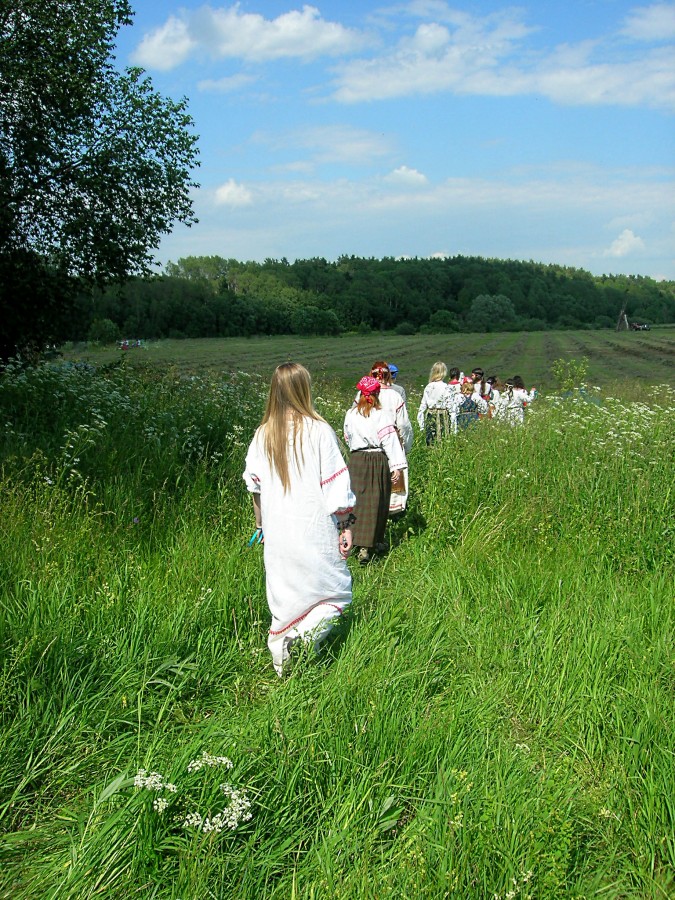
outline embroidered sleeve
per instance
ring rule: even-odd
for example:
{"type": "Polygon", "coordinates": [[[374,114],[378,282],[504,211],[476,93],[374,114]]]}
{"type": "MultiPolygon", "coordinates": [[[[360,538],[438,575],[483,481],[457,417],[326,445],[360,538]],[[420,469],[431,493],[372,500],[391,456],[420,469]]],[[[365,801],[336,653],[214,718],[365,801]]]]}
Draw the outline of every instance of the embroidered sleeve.
{"type": "Polygon", "coordinates": [[[352,491],[348,468],[345,463],[340,450],[337,438],[330,426],[323,426],[320,431],[319,451],[320,455],[320,484],[327,513],[332,514],[351,512],[355,504],[355,497],[352,491]]]}

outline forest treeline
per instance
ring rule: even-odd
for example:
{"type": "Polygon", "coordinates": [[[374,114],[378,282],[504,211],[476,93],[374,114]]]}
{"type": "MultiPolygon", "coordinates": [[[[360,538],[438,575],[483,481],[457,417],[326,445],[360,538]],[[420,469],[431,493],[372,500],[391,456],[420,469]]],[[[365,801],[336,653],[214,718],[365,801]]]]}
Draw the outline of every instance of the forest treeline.
{"type": "Polygon", "coordinates": [[[568,329],[614,327],[624,307],[629,320],[653,324],[675,321],[675,282],[659,282],[644,276],[607,275],[595,276],[583,270],[526,262],[465,257],[412,259],[342,257],[333,262],[318,258],[289,262],[285,259],[247,262],[210,256],[184,258],[167,265],[163,275],[136,279],[79,296],[73,319],[72,340],[112,341],[121,337],[160,338],[239,336],[274,334],[338,334],[345,331],[388,330],[402,334],[477,331],[568,329]]]}

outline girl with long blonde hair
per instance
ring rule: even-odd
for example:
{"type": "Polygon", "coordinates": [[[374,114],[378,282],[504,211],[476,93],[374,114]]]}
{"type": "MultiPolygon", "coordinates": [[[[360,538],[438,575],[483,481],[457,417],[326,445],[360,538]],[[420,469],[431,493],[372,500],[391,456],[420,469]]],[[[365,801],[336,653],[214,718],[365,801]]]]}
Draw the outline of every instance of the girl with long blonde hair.
{"type": "Polygon", "coordinates": [[[348,472],[332,427],[315,411],[311,397],[311,380],[308,370],[296,363],[285,363],[277,368],[272,377],[265,413],[248,450],[244,478],[253,499],[258,539],[263,542],[267,599],[272,617],[268,643],[276,673],[282,674],[292,643],[298,639],[317,648],[351,600],[351,577],[345,561],[353,543],[350,528],[355,500],[348,472]]]}

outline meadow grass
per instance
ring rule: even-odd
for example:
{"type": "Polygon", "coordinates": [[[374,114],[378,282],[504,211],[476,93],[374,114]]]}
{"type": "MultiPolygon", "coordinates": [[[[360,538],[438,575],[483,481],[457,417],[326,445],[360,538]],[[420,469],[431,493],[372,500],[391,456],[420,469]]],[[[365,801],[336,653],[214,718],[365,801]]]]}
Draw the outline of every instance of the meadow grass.
{"type": "Polygon", "coordinates": [[[644,384],[670,383],[675,359],[675,325],[657,327],[648,332],[616,332],[610,330],[448,334],[402,336],[389,333],[345,334],[338,337],[264,336],[259,337],[181,340],[164,340],[148,343],[145,348],[126,351],[94,346],[64,351],[67,359],[87,360],[99,365],[117,362],[123,357],[128,365],[143,368],[174,366],[182,372],[255,372],[268,380],[277,364],[294,360],[305,365],[315,377],[326,381],[335,380],[344,388],[353,386],[378,358],[389,360],[399,365],[401,382],[411,391],[421,390],[427,382],[431,364],[438,359],[469,372],[476,365],[482,366],[487,374],[496,374],[503,379],[519,374],[529,383],[551,391],[558,386],[550,371],[556,359],[589,359],[591,383],[610,390],[615,382],[627,383],[632,380],[640,389],[644,384]]]}
{"type": "MultiPolygon", "coordinates": [[[[411,505],[404,518],[390,525],[391,553],[364,568],[351,561],[355,600],[336,637],[321,656],[297,655],[287,679],[275,677],[265,644],[268,621],[261,547],[246,548],[254,521],[241,476],[245,450],[262,411],[266,383],[255,375],[186,374],[175,367],[96,369],[60,365],[6,372],[0,383],[2,434],[0,593],[0,897],[5,898],[360,898],[665,898],[675,895],[675,654],[673,648],[673,469],[675,394],[667,385],[621,393],[539,397],[522,429],[489,422],[429,450],[418,435],[410,457],[411,505]],[[224,783],[248,803],[237,811],[224,783]],[[228,811],[235,828],[213,826],[228,811]]],[[[351,394],[329,377],[314,385],[318,408],[338,430],[351,394]]]]}

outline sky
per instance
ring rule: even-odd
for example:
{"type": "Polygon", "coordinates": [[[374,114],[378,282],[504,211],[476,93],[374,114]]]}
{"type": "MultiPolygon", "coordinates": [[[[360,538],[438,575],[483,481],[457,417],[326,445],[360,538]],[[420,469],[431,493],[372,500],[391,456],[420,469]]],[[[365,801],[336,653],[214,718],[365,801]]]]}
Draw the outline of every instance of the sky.
{"type": "Polygon", "coordinates": [[[225,4],[182,0],[134,0],[135,23],[119,32],[117,65],[144,67],[159,92],[176,100],[187,96],[201,153],[194,202],[198,225],[179,226],[163,240],[156,257],[161,264],[187,256],[214,255],[242,260],[372,257],[475,256],[559,264],[602,274],[632,274],[675,280],[675,2],[635,3],[618,0],[526,0],[522,2],[415,0],[388,5],[366,0],[327,0],[305,5],[290,0],[247,0],[225,4]]]}

